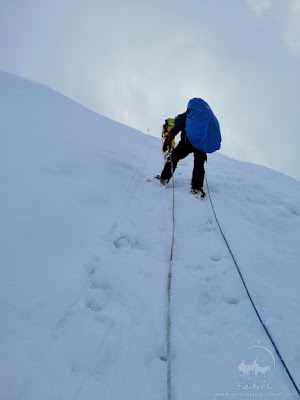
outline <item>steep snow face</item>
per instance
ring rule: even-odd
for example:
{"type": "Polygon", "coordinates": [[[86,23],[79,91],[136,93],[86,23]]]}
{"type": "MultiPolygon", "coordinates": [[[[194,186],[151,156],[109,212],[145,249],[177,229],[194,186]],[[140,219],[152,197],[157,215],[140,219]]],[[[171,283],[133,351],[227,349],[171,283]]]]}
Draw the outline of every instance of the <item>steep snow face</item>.
{"type": "MultiPolygon", "coordinates": [[[[166,320],[168,264],[172,227],[172,184],[165,187],[146,180],[160,172],[162,161],[159,140],[98,115],[46,87],[0,72],[1,195],[0,255],[1,259],[0,302],[0,398],[29,400],[166,399],[166,320]]],[[[171,304],[172,390],[174,398],[200,399],[251,395],[265,399],[278,392],[282,395],[295,392],[252,308],[230,255],[217,226],[208,198],[201,200],[188,193],[193,160],[191,156],[179,163],[175,176],[175,218],[176,222],[171,304]]],[[[300,381],[299,313],[300,299],[299,291],[300,183],[267,168],[235,161],[219,154],[209,156],[206,170],[211,195],[219,221],[239,265],[254,301],[298,385],[300,381]]]]}

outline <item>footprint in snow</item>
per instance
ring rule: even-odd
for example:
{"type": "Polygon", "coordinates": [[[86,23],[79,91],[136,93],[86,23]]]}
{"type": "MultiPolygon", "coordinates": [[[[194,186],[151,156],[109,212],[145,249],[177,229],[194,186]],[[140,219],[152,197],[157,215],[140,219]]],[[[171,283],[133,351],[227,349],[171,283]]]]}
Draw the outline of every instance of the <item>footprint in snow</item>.
{"type": "Polygon", "coordinates": [[[217,253],[213,253],[213,255],[212,253],[210,257],[213,261],[217,262],[222,260],[222,258],[221,254],[217,253]]]}
{"type": "Polygon", "coordinates": [[[86,305],[88,309],[89,309],[94,312],[98,312],[102,310],[103,308],[102,304],[98,304],[96,301],[92,300],[91,300],[89,301],[88,301],[86,305]]]}
{"type": "Polygon", "coordinates": [[[108,283],[104,282],[97,282],[96,280],[92,280],[90,287],[90,289],[87,294],[85,303],[87,308],[93,312],[98,312],[103,310],[103,309],[107,304],[111,298],[112,294],[111,292],[111,288],[108,283]]]}
{"type": "Polygon", "coordinates": [[[126,236],[123,235],[113,242],[113,243],[116,249],[119,249],[117,250],[127,247],[129,247],[138,249],[142,249],[142,247],[139,242],[132,240],[126,236]]]}
{"type": "Polygon", "coordinates": [[[236,305],[240,303],[240,300],[233,297],[228,297],[225,299],[228,304],[231,304],[236,305]]]}
{"type": "Polygon", "coordinates": [[[205,224],[205,231],[209,232],[215,230],[215,227],[212,220],[207,220],[205,224]]]}

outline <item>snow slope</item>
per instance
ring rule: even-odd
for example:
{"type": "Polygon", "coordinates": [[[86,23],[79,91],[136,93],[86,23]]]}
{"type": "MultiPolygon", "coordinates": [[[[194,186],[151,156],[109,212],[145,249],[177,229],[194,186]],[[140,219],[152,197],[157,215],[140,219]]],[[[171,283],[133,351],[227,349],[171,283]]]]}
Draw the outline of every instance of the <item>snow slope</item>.
{"type": "MultiPolygon", "coordinates": [[[[69,400],[165,399],[167,394],[166,345],[167,285],[172,226],[172,185],[164,186],[146,180],[160,172],[162,161],[159,139],[146,135],[96,114],[47,87],[1,72],[0,77],[0,168],[2,187],[1,194],[0,257],[0,400],[69,400]]],[[[238,397],[282,398],[294,396],[295,391],[254,312],[231,257],[216,224],[208,198],[200,200],[189,193],[189,182],[193,160],[191,156],[181,162],[175,174],[175,215],[176,223],[171,302],[172,398],[194,400],[238,397]]],[[[215,153],[209,157],[206,169],[211,195],[219,221],[239,265],[254,301],[280,350],[296,382],[300,386],[300,296],[299,292],[300,182],[260,166],[239,162],[215,153]]]]}

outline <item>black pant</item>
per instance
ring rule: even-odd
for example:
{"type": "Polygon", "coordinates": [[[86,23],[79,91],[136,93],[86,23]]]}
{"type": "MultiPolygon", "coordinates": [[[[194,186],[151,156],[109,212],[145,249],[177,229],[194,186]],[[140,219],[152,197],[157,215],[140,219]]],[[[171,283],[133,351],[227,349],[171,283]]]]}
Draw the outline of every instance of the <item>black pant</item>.
{"type": "MultiPolygon", "coordinates": [[[[203,187],[204,175],[205,172],[204,167],[204,162],[207,161],[207,157],[206,153],[194,148],[186,136],[185,138],[180,141],[174,150],[171,155],[173,166],[173,173],[176,168],[179,161],[184,158],[188,155],[193,152],[194,154],[194,167],[192,177],[191,185],[193,189],[198,190],[203,187]]],[[[172,168],[171,161],[167,161],[161,174],[161,180],[169,180],[172,176],[172,168]]]]}

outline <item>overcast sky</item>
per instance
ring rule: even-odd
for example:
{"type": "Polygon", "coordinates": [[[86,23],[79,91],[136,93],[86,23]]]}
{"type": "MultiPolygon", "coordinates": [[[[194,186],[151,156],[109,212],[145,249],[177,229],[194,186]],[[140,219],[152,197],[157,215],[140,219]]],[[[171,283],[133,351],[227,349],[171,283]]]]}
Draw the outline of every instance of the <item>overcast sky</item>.
{"type": "Polygon", "coordinates": [[[261,164],[285,173],[300,180],[300,131],[300,0],[105,0],[0,0],[0,69],[43,83],[55,89],[101,114],[145,132],[149,129],[150,135],[159,136],[164,119],[184,112],[190,97],[201,97],[209,103],[220,122],[223,139],[221,152],[236,159],[261,164]]]}

